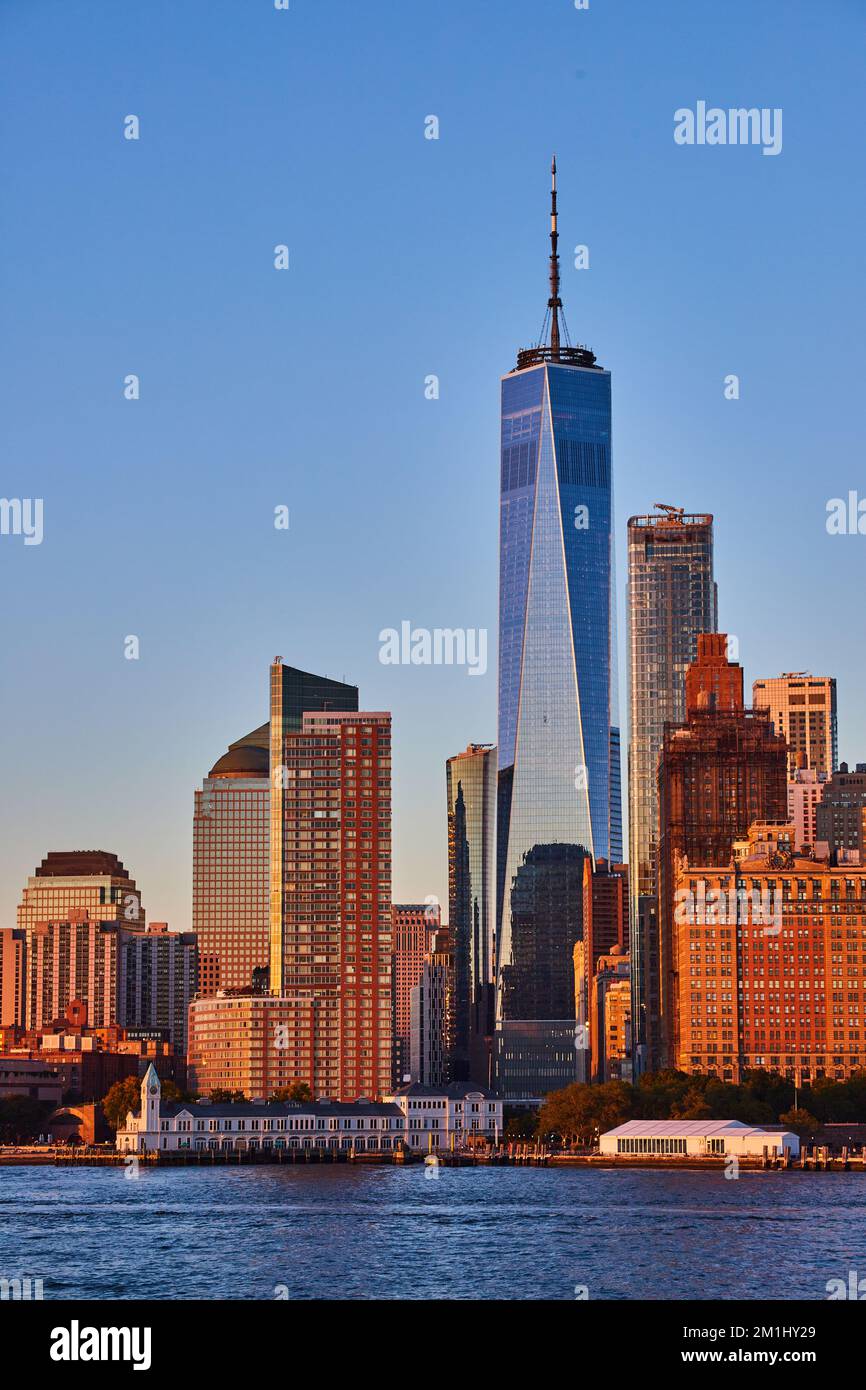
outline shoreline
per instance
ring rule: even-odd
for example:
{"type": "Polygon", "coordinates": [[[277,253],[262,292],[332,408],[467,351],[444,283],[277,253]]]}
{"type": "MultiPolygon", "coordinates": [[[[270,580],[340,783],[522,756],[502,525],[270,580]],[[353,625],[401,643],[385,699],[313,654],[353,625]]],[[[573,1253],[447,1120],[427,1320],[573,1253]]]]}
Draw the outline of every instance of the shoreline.
{"type": "MultiPolygon", "coordinates": [[[[133,1155],[112,1151],[60,1151],[12,1150],[0,1148],[0,1167],[115,1168],[128,1167],[133,1156],[144,1167],[171,1169],[306,1166],[365,1166],[453,1168],[495,1167],[564,1170],[579,1168],[624,1172],[636,1169],[706,1171],[724,1170],[732,1163],[733,1155],[658,1157],[647,1155],[554,1154],[414,1154],[329,1152],[283,1150],[222,1152],[205,1150],[133,1155]],[[436,1164],[425,1164],[430,1157],[436,1157],[436,1164]]],[[[791,1160],[753,1156],[736,1157],[738,1171],[809,1172],[866,1172],[866,1156],[828,1155],[818,1153],[791,1160]]]]}

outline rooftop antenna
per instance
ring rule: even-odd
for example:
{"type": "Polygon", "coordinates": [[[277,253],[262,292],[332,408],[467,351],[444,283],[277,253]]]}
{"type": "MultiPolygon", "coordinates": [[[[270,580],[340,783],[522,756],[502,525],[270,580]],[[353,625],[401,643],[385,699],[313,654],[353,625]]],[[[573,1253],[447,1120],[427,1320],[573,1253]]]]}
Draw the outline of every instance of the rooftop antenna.
{"type": "Polygon", "coordinates": [[[550,341],[550,357],[552,361],[560,361],[560,345],[559,312],[563,306],[559,293],[560,282],[558,248],[556,173],[556,160],[554,154],[551,169],[551,229],[550,233],[551,247],[549,280],[550,284],[550,297],[547,304],[551,314],[550,341]]]}

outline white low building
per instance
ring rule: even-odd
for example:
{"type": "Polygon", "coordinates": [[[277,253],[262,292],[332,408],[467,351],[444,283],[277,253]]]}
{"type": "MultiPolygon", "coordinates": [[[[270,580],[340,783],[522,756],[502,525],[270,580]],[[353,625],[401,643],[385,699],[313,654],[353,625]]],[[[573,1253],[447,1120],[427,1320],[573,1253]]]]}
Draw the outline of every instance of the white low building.
{"type": "Polygon", "coordinates": [[[503,1102],[487,1090],[471,1082],[435,1087],[412,1083],[399,1088],[390,1099],[399,1107],[405,1118],[407,1147],[420,1150],[458,1148],[482,1139],[496,1144],[501,1139],[503,1102]]]}
{"type": "Polygon", "coordinates": [[[382,1102],[354,1101],[212,1103],[208,1102],[162,1102],[159,1079],[152,1064],[142,1082],[140,1115],[129,1113],[116,1138],[116,1149],[125,1153],[204,1151],[320,1150],[354,1152],[388,1152],[400,1147],[423,1151],[463,1147],[469,1138],[496,1139],[501,1134],[502,1104],[469,1083],[440,1090],[409,1085],[382,1102]]]}
{"type": "Polygon", "coordinates": [[[798,1136],[792,1132],[751,1126],[736,1120],[632,1120],[604,1133],[600,1139],[601,1154],[630,1156],[643,1155],[662,1159],[693,1156],[698,1157],[762,1157],[763,1151],[780,1156],[786,1151],[794,1158],[799,1155],[800,1144],[798,1136]]]}

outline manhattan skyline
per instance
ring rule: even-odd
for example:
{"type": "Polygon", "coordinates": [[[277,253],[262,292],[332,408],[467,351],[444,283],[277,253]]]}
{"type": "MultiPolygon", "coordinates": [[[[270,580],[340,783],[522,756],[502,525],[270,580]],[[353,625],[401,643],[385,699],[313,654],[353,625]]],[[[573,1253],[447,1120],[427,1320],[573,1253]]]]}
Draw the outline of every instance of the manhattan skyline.
{"type": "Polygon", "coordinates": [[[323,32],[312,10],[240,18],[235,6],[210,5],[211,27],[159,5],[161,62],[146,15],[111,15],[126,61],[104,71],[107,8],[56,16],[37,44],[32,7],[12,3],[3,10],[4,66],[19,71],[2,145],[20,213],[1,275],[10,319],[21,327],[3,381],[7,441],[4,495],[44,497],[46,534],[40,547],[2,537],[4,686],[6,812],[0,862],[4,922],[11,926],[22,881],[49,850],[92,848],[117,853],[141,886],[151,913],[180,931],[191,927],[192,794],[231,741],[268,718],[261,672],[276,650],[291,664],[361,686],[366,707],[394,712],[394,901],[448,900],[442,764],[460,747],[496,740],[497,381],[539,329],[547,168],[554,147],[559,161],[564,296],[573,340],[590,342],[614,380],[620,711],[624,719],[625,520],[661,501],[714,514],[720,628],[737,636],[747,682],[801,667],[839,680],[839,757],[854,763],[864,745],[863,656],[839,633],[859,630],[861,539],[826,535],[824,506],[863,478],[855,405],[861,344],[845,276],[853,276],[863,198],[833,137],[852,122],[858,44],[811,30],[812,7],[792,4],[757,17],[735,3],[721,28],[736,42],[715,52],[716,27],[675,5],[699,56],[687,73],[667,51],[657,21],[634,4],[626,42],[600,7],[582,15],[548,5],[528,27],[523,5],[502,5],[497,26],[445,4],[415,58],[406,55],[423,22],[392,7],[375,32],[346,4],[327,96],[303,73],[303,53],[323,32]],[[770,161],[754,149],[680,149],[672,138],[674,110],[703,98],[785,108],[785,149],[770,161]],[[377,634],[406,620],[423,627],[487,628],[487,675],[468,681],[464,668],[382,666],[377,634]],[[841,78],[816,107],[791,74],[831,61],[841,78]],[[496,63],[545,85],[544,110],[513,100],[496,63]],[[141,116],[140,142],[122,139],[127,112],[141,116]],[[140,374],[141,400],[123,400],[126,374],[140,374]],[[273,247],[290,246],[290,270],[273,270],[273,247]],[[726,374],[740,375],[741,399],[724,399],[726,374]],[[589,246],[590,269],[574,269],[572,247],[589,246]],[[123,658],[126,635],[140,637],[139,661],[123,658]],[[292,515],[286,533],[272,527],[277,505],[292,515]],[[429,112],[440,120],[439,140],[423,138],[429,112]],[[464,95],[470,71],[488,101],[464,95]],[[428,375],[439,376],[439,399],[424,398],[428,375]],[[394,204],[405,226],[395,246],[394,204]],[[230,71],[233,101],[220,101],[230,71]]]}

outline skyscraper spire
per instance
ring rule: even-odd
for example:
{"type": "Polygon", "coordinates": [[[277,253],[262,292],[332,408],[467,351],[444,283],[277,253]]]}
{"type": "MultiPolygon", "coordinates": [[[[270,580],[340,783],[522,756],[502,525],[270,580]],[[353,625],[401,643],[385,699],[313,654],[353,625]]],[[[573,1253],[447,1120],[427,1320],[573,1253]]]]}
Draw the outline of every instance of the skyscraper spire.
{"type": "Polygon", "coordinates": [[[551,169],[551,229],[550,233],[551,247],[549,280],[550,284],[550,295],[548,306],[551,316],[550,339],[550,360],[557,362],[560,358],[560,345],[559,314],[562,304],[559,294],[559,272],[556,177],[556,160],[554,154],[551,169]]]}
{"type": "Polygon", "coordinates": [[[587,347],[570,343],[560,295],[560,268],[558,250],[558,221],[556,175],[556,160],[554,155],[551,166],[551,209],[549,275],[550,295],[538,340],[532,347],[518,350],[516,371],[522,370],[549,362],[599,370],[595,355],[587,347]],[[560,335],[563,330],[565,339],[564,343],[560,335]],[[550,324],[548,341],[548,319],[550,324]]]}

